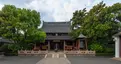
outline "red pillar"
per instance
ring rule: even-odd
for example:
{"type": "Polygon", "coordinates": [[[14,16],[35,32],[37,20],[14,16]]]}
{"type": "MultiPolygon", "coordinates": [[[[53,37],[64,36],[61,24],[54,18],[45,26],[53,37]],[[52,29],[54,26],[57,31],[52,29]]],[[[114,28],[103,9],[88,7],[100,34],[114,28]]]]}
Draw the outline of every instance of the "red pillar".
{"type": "Polygon", "coordinates": [[[80,39],[78,39],[78,50],[80,50],[80,39]]]}
{"type": "Polygon", "coordinates": [[[86,51],[88,49],[87,46],[87,39],[85,37],[85,41],[86,51]]]}

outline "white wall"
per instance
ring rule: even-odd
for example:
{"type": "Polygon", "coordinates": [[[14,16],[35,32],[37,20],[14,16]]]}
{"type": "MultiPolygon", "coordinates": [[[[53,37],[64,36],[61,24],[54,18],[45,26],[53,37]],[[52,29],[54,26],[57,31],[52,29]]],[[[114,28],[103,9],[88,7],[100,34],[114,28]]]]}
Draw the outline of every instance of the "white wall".
{"type": "Polygon", "coordinates": [[[120,46],[119,48],[120,44],[119,45],[120,41],[120,38],[118,37],[114,37],[115,41],[115,57],[118,58],[120,57],[120,53],[119,55],[120,51],[120,46]]]}

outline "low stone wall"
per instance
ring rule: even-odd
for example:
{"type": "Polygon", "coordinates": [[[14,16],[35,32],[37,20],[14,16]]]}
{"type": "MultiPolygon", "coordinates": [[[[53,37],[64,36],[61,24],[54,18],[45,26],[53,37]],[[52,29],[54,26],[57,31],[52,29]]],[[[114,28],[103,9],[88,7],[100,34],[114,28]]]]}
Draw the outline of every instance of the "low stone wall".
{"type": "Polygon", "coordinates": [[[44,55],[48,53],[48,51],[42,51],[38,50],[40,51],[27,50],[19,50],[18,53],[18,55],[26,55],[24,56],[29,55],[44,55]]]}
{"type": "MultiPolygon", "coordinates": [[[[18,55],[22,55],[26,56],[29,55],[33,55],[35,56],[38,55],[36,56],[40,55],[44,55],[48,53],[48,51],[44,51],[38,50],[40,51],[27,50],[19,50],[18,53],[18,55]]],[[[96,52],[94,51],[90,51],[86,50],[84,51],[64,51],[65,54],[70,55],[78,55],[82,56],[80,55],[85,56],[89,56],[87,55],[91,56],[95,56],[96,52]]]]}
{"type": "Polygon", "coordinates": [[[87,56],[87,55],[91,56],[95,56],[96,52],[95,51],[91,51],[85,50],[87,51],[64,51],[65,54],[70,55],[80,55],[87,56]]]}

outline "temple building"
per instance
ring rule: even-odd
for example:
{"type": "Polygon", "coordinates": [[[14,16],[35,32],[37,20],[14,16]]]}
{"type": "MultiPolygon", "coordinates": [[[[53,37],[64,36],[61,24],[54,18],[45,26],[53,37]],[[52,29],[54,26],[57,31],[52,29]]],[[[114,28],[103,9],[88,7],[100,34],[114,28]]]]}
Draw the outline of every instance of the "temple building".
{"type": "Polygon", "coordinates": [[[71,28],[71,22],[44,22],[43,21],[42,30],[46,32],[46,38],[45,43],[41,43],[40,46],[41,50],[47,50],[51,51],[54,50],[56,45],[58,45],[58,50],[62,50],[60,51],[67,50],[87,50],[87,43],[86,36],[85,36],[82,34],[80,34],[78,38],[74,39],[72,39],[72,37],[68,34],[72,31],[71,30],[70,26],[71,28]]]}

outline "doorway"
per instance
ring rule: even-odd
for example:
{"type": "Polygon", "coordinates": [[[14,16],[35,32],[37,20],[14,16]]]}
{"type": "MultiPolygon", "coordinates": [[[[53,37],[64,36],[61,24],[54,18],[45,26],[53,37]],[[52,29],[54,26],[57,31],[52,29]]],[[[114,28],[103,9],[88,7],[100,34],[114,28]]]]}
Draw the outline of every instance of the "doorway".
{"type": "Polygon", "coordinates": [[[57,45],[58,50],[63,50],[64,48],[63,49],[64,43],[62,42],[51,42],[50,45],[50,49],[51,51],[55,50],[56,46],[57,43],[57,45]]]}

